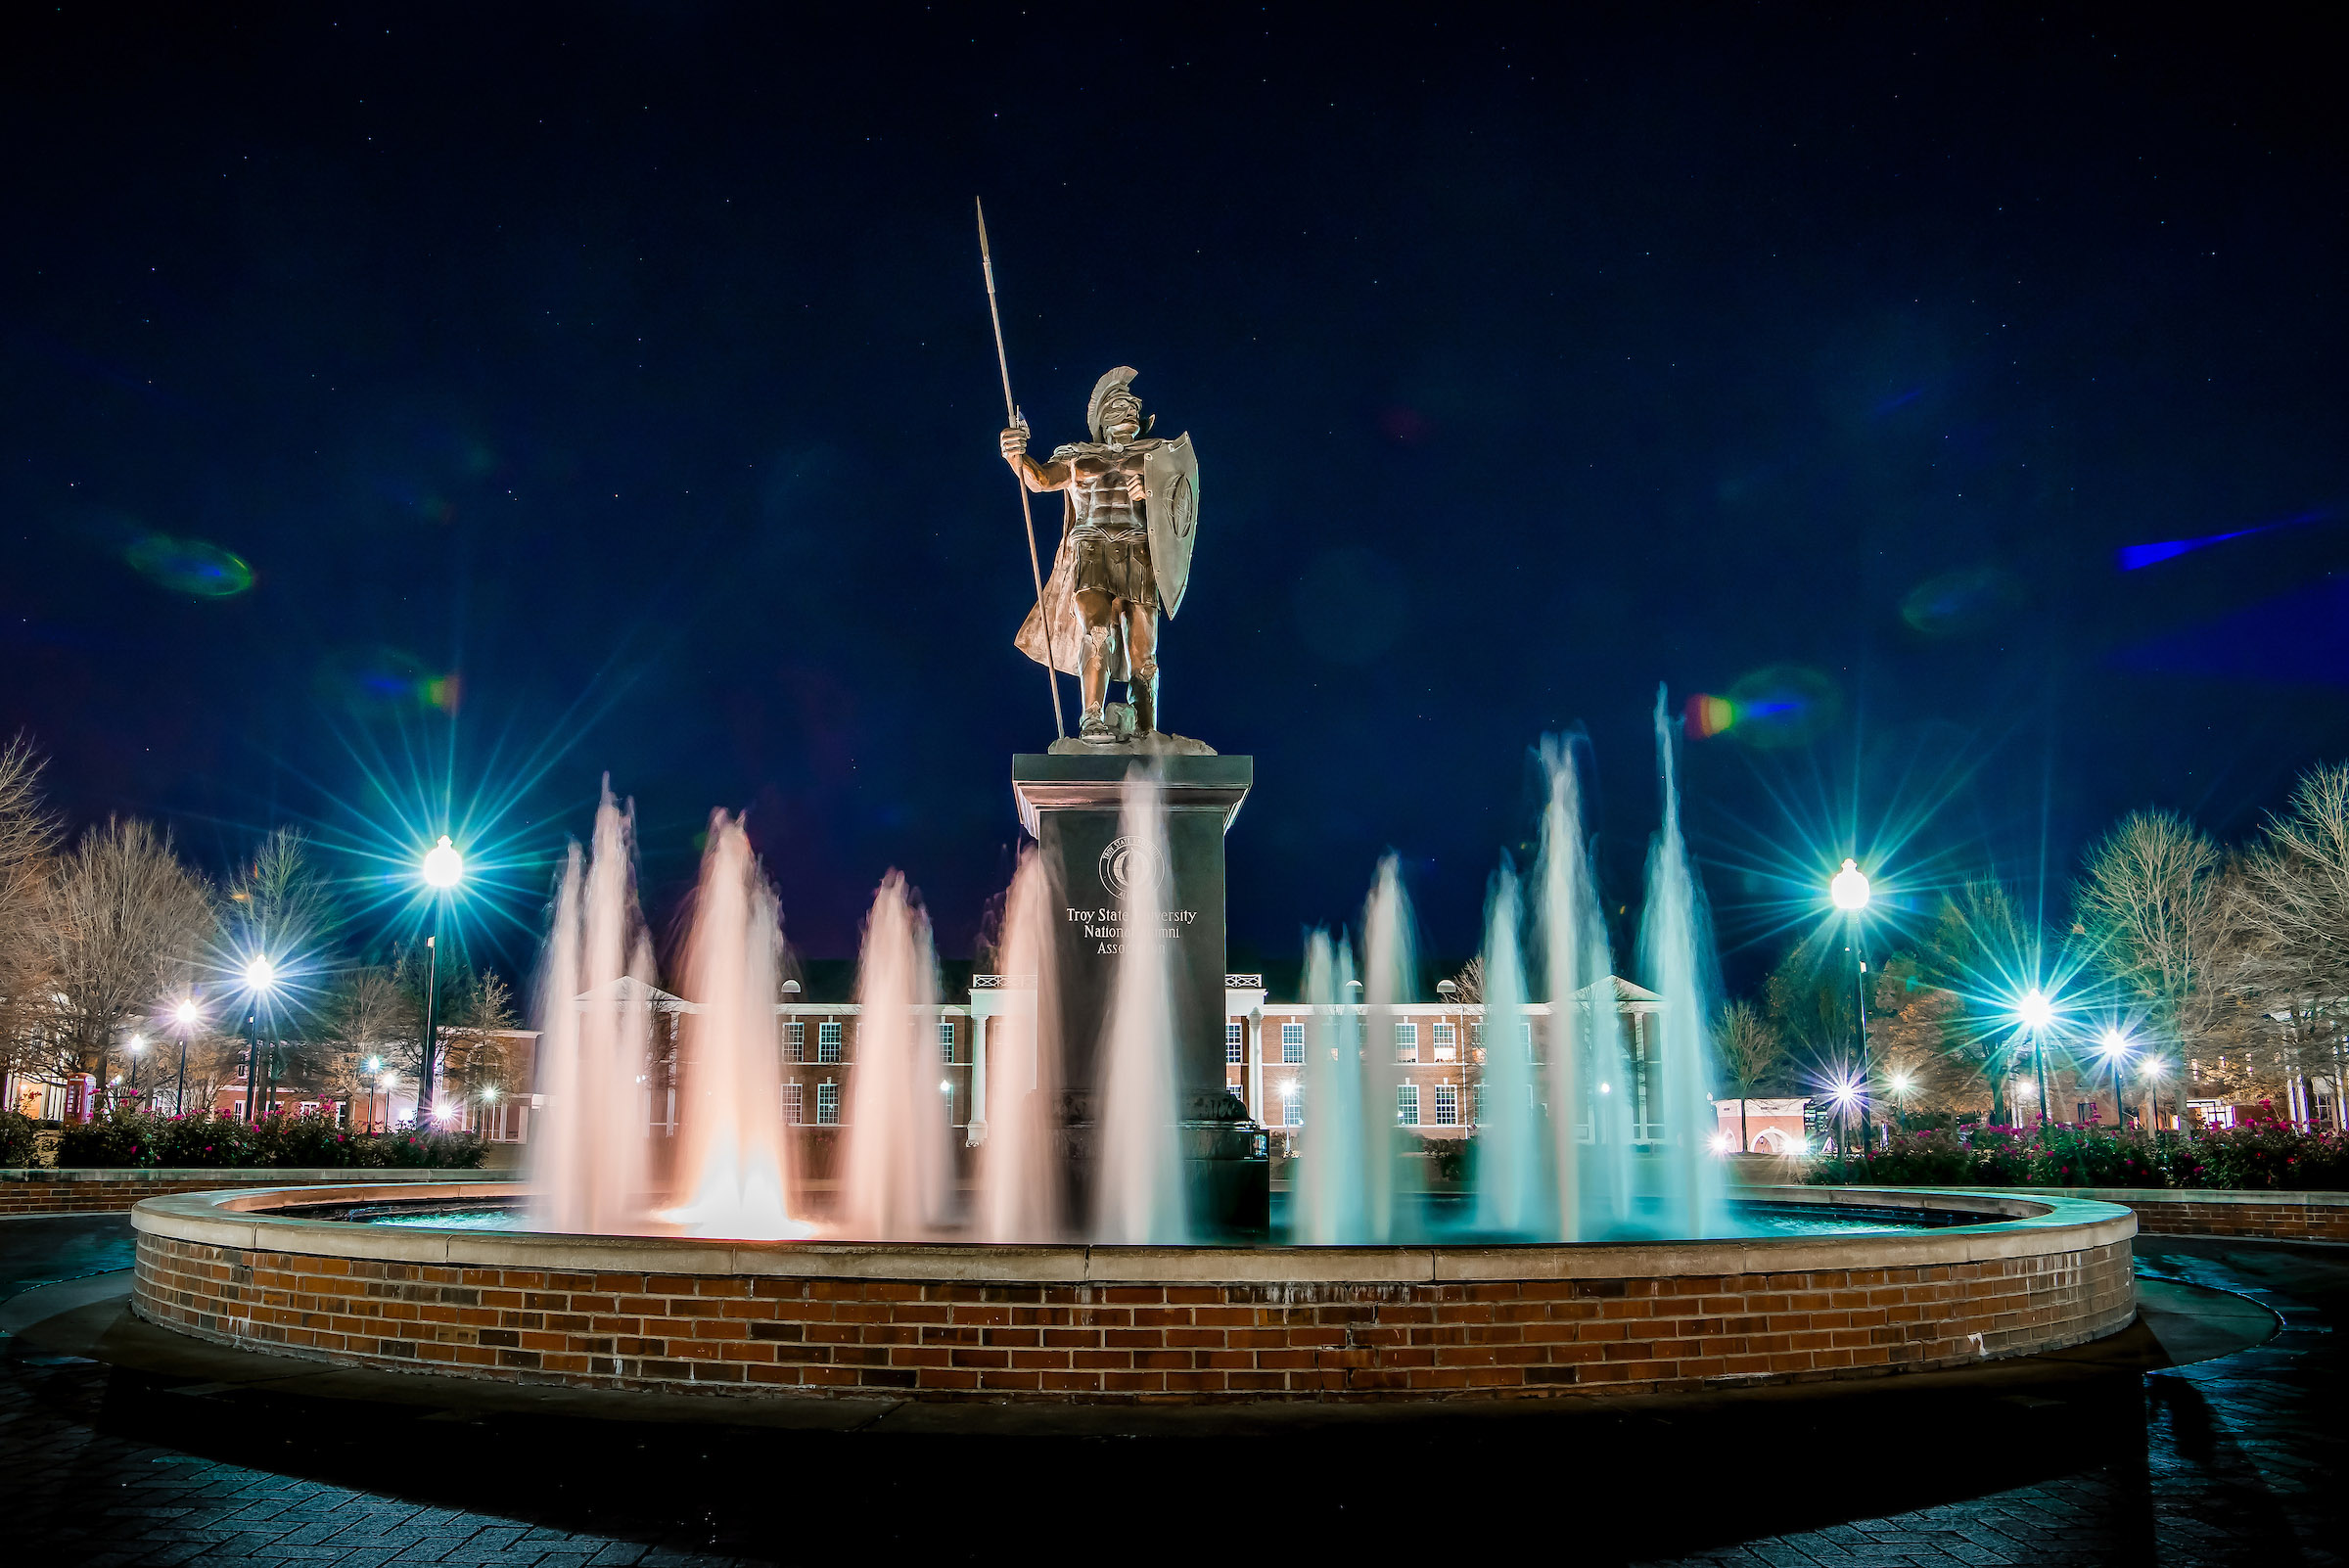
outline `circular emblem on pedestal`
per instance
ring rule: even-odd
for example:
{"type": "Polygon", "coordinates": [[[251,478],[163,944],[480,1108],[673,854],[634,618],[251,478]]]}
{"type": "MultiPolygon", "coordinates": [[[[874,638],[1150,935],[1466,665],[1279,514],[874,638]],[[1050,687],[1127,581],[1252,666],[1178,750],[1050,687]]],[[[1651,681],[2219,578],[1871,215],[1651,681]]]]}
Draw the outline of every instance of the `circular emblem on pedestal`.
{"type": "Polygon", "coordinates": [[[1133,895],[1152,896],[1166,883],[1168,868],[1164,855],[1155,845],[1138,836],[1125,835],[1112,840],[1104,849],[1098,860],[1099,878],[1105,890],[1122,902],[1133,895]]]}

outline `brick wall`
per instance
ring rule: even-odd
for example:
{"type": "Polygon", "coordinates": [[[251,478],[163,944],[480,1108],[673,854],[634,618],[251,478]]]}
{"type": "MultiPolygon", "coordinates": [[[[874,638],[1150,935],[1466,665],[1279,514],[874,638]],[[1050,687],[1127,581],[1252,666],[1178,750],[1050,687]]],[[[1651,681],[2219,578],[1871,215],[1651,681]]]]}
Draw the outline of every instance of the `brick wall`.
{"type": "MultiPolygon", "coordinates": [[[[49,1170],[0,1170],[0,1217],[126,1211],[143,1199],[251,1185],[274,1186],[346,1184],[355,1175],[347,1170],[274,1171],[264,1170],[118,1172],[99,1170],[71,1173],[49,1170]]],[[[480,1172],[365,1172],[367,1180],[413,1181],[479,1179],[480,1172]]]]}
{"type": "Polygon", "coordinates": [[[1288,1250],[896,1247],[543,1239],[376,1231],[333,1256],[327,1227],[277,1222],[187,1223],[204,1199],[141,1210],[135,1307],[150,1319],[207,1339],[337,1362],[584,1386],[1033,1399],[1218,1399],[1589,1394],[1689,1388],[1727,1380],[1795,1381],[1954,1365],[2082,1342],[2125,1326],[2135,1310],[2128,1223],[2121,1216],[1986,1241],[1958,1232],[1896,1238],[1901,1265],[1667,1274],[1671,1263],[1764,1257],[1865,1262],[1868,1242],[1579,1248],[1288,1250]],[[1419,1279],[1279,1279],[1348,1268],[1418,1269],[1419,1279]],[[588,1267],[597,1255],[673,1260],[672,1268],[588,1267]],[[397,1254],[439,1245],[451,1261],[436,1264],[397,1254]],[[1184,1278],[1203,1269],[1253,1273],[1251,1280],[1184,1278]],[[1026,1279],[938,1276],[1018,1269],[1026,1279]],[[1108,1268],[1127,1277],[1085,1281],[1086,1268],[1108,1268]],[[1497,1268],[1551,1277],[1489,1277],[1497,1268]]]}
{"type": "Polygon", "coordinates": [[[2043,1192],[2061,1190],[2065,1194],[2127,1207],[2137,1214],[2143,1232],[2273,1240],[2349,1242],[2349,1194],[2201,1191],[2173,1191],[2157,1189],[2028,1189],[2043,1192]]]}

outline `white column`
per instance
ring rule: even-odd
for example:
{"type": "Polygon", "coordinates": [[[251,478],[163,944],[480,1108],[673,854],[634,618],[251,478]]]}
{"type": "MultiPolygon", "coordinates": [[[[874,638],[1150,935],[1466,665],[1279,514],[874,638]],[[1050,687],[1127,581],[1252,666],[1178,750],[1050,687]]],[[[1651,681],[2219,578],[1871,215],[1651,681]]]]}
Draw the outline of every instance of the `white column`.
{"type": "Polygon", "coordinates": [[[988,1038],[991,1018],[984,1014],[974,1005],[972,1016],[972,1099],[971,1114],[966,1130],[966,1146],[977,1146],[985,1143],[988,1133],[988,1088],[987,1072],[988,1038]]]}
{"type": "Polygon", "coordinates": [[[1264,1016],[1260,1006],[1245,1018],[1244,1086],[1248,1111],[1252,1120],[1262,1125],[1265,1119],[1263,1111],[1264,1062],[1264,1016]]]}

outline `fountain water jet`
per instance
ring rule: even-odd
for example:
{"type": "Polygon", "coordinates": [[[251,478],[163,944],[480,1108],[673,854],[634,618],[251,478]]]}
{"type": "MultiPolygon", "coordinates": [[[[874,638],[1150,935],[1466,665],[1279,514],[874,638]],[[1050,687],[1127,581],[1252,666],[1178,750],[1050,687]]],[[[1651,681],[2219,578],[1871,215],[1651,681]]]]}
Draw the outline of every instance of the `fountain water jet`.
{"type": "Polygon", "coordinates": [[[1156,778],[1138,767],[1128,774],[1122,791],[1120,827],[1125,849],[1120,865],[1119,952],[1105,1046],[1094,1234],[1104,1242],[1179,1243],[1188,1239],[1179,1139],[1172,990],[1164,921],[1169,858],[1159,783],[1156,778]]]}
{"type": "Polygon", "coordinates": [[[788,1197],[792,1187],[781,1103],[777,1021],[781,937],[776,900],[752,853],[742,820],[721,811],[713,814],[687,953],[686,988],[692,1007],[682,1025],[678,1183],[685,1200],[660,1217],[698,1234],[765,1239],[810,1234],[812,1227],[792,1218],[788,1197]]]}
{"type": "Polygon", "coordinates": [[[1381,858],[1363,918],[1364,1048],[1359,1054],[1364,1241],[1381,1244],[1397,1238],[1400,1139],[1398,1005],[1415,1000],[1415,960],[1409,905],[1401,884],[1397,857],[1392,852],[1381,858]]]}
{"type": "Polygon", "coordinates": [[[652,958],[638,911],[633,881],[633,814],[615,801],[607,779],[602,789],[589,858],[573,843],[558,891],[541,977],[539,1064],[545,1104],[534,1120],[530,1166],[534,1221],[548,1230],[619,1234],[641,1228],[645,1208],[652,958]]]}
{"type": "Polygon", "coordinates": [[[1488,903],[1482,972],[1484,1107],[1477,1117],[1480,1140],[1474,1172],[1477,1229],[1490,1233],[1547,1237],[1556,1227],[1536,1092],[1535,1073],[1525,1028],[1525,981],[1518,934],[1521,917],[1518,882],[1506,863],[1493,878],[1488,903]]]}
{"type": "Polygon", "coordinates": [[[1707,1146],[1716,1120],[1705,1091],[1714,1077],[1705,999],[1708,991],[1709,924],[1681,831],[1673,746],[1674,726],[1661,685],[1653,716],[1663,796],[1663,819],[1650,853],[1639,944],[1642,966],[1660,999],[1651,1033],[1649,1061],[1661,1057],[1656,1093],[1668,1136],[1660,1157],[1659,1189],[1669,1234],[1691,1237],[1718,1236],[1727,1232],[1726,1176],[1718,1161],[1708,1157],[1707,1146]]]}
{"type": "Polygon", "coordinates": [[[988,1047],[989,1107],[986,1140],[981,1146],[975,1225],[981,1239],[998,1243],[1044,1242],[1061,1239],[1063,1177],[1054,1138],[1062,1043],[1057,1037],[1058,1010],[1040,1005],[1057,992],[1050,925],[1051,899],[1040,859],[1032,849],[1023,852],[1007,897],[1000,942],[1005,1003],[988,1047]]]}
{"type": "Polygon", "coordinates": [[[1541,937],[1551,1009],[1549,1049],[1544,1074],[1557,1233],[1563,1240],[1589,1239],[1617,1233],[1631,1218],[1634,1076],[1630,1071],[1613,979],[1613,954],[1586,844],[1579,777],[1571,739],[1544,740],[1541,755],[1547,784],[1538,871],[1541,937]]]}
{"type": "Polygon", "coordinates": [[[1293,1240],[1319,1245],[1361,1242],[1368,1233],[1365,1200],[1360,1015],[1352,1001],[1354,971],[1352,952],[1342,938],[1335,944],[1324,931],[1309,936],[1305,975],[1305,999],[1310,1003],[1302,1092],[1307,1130],[1296,1166],[1293,1240]]]}
{"type": "Polygon", "coordinates": [[[846,1156],[842,1163],[836,1231],[862,1240],[919,1239],[937,1233],[950,1219],[951,1157],[948,1113],[935,1084],[938,992],[929,921],[911,901],[902,874],[893,870],[882,881],[867,924],[857,981],[860,1014],[846,1156]]]}

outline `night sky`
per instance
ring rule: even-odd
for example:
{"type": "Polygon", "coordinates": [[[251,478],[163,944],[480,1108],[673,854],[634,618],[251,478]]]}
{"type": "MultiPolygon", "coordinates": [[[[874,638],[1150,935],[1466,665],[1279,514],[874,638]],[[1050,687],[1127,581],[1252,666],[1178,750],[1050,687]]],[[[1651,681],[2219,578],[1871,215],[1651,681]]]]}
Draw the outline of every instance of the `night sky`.
{"type": "Polygon", "coordinates": [[[648,901],[670,919],[713,807],[745,809],[805,953],[850,955],[875,881],[895,864],[924,892],[946,954],[967,954],[1017,846],[1007,758],[1052,738],[1044,678],[1009,642],[1031,595],[971,213],[987,198],[1014,386],[1042,448],[1079,438],[1093,379],[1127,362],[1162,435],[1193,434],[1204,508],[1191,597],[1162,635],[1165,726],[1257,758],[1258,788],[1229,839],[1234,966],[1292,962],[1303,926],[1355,919],[1380,852],[1399,852],[1432,950],[1464,956],[1496,857],[1530,833],[1542,734],[1587,728],[1610,906],[1630,910],[1658,802],[1651,707],[1744,687],[1759,715],[1683,750],[1687,807],[1733,983],[1769,960],[1789,904],[1856,848],[1919,904],[1935,883],[1994,870],[2054,912],[2092,836],[2127,807],[2166,804],[2239,839],[2308,763],[2349,745],[2349,348],[2338,37],[2207,9],[2178,26],[2136,14],[1765,7],[1540,11],[1082,10],[629,6],[185,7],[165,17],[76,4],[11,9],[0,25],[0,732],[28,731],[70,820],[149,813],[215,874],[278,822],[309,826],[362,891],[453,796],[468,840],[507,865],[474,940],[517,970],[563,835],[585,834],[600,774],[639,804],[648,901]]]}

